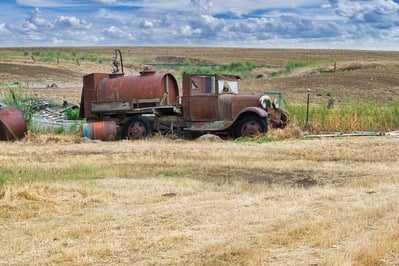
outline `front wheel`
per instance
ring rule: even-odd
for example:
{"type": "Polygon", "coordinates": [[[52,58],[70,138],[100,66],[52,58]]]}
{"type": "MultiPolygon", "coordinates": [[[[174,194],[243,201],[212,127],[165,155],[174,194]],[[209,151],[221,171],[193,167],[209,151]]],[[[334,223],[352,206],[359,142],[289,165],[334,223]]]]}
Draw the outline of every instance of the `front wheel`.
{"type": "Polygon", "coordinates": [[[123,135],[121,136],[125,139],[134,140],[139,139],[143,139],[147,137],[151,134],[152,130],[150,124],[150,122],[146,119],[140,116],[134,116],[129,119],[124,126],[123,131],[123,135]]]}
{"type": "Polygon", "coordinates": [[[260,117],[255,115],[245,116],[242,120],[239,121],[235,130],[235,136],[238,137],[249,137],[268,132],[267,131],[267,125],[265,120],[260,118],[260,117]]]}

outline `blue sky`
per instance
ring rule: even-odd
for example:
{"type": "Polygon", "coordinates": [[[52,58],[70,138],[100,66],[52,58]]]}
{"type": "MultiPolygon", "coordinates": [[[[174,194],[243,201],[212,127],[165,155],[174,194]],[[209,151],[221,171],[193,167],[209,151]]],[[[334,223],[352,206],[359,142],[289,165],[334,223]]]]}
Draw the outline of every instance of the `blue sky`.
{"type": "Polygon", "coordinates": [[[282,0],[276,1],[240,0],[87,0],[2,0],[0,4],[0,47],[63,46],[207,46],[230,47],[283,48],[357,49],[388,50],[399,50],[399,0],[282,0]]]}

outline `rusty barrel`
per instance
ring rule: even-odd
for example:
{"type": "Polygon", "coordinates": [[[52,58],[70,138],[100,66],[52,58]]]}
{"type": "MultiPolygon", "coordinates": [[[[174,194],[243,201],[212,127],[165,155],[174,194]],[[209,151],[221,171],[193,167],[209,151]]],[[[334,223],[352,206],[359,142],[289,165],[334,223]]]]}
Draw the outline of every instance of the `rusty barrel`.
{"type": "Polygon", "coordinates": [[[22,113],[16,108],[12,106],[8,106],[6,107],[0,107],[0,140],[11,141],[24,137],[27,131],[27,125],[24,117],[22,113]]]}
{"type": "Polygon", "coordinates": [[[82,126],[82,130],[83,136],[94,140],[111,141],[116,139],[117,130],[116,127],[116,123],[113,121],[102,121],[100,122],[94,122],[84,123],[82,126]]]}

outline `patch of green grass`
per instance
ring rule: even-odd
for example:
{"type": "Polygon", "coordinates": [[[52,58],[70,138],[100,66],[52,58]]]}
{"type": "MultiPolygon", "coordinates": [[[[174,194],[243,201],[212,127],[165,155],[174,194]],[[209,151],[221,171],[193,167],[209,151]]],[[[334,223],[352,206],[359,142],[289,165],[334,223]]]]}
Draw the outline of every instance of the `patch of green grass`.
{"type": "Polygon", "coordinates": [[[6,175],[4,173],[0,172],[0,186],[2,186],[6,184],[7,178],[6,180],[6,175]]]}
{"type": "Polygon", "coordinates": [[[192,64],[188,61],[178,68],[179,71],[183,73],[200,74],[217,74],[215,73],[236,75],[242,77],[252,77],[253,75],[252,71],[256,68],[256,65],[250,62],[232,62],[228,64],[213,66],[201,66],[192,64]]]}
{"type": "Polygon", "coordinates": [[[241,137],[234,139],[234,142],[237,143],[248,143],[248,142],[261,144],[264,143],[279,141],[279,139],[274,137],[266,136],[260,136],[256,137],[252,137],[254,138],[246,137],[241,137]]]}
{"type": "Polygon", "coordinates": [[[40,167],[32,168],[24,168],[23,166],[17,167],[12,167],[10,166],[0,169],[0,184],[11,183],[20,183],[40,181],[58,181],[81,180],[88,180],[101,179],[106,177],[108,173],[103,169],[96,166],[78,165],[64,168],[56,168],[44,169],[40,167]]]}
{"type": "Polygon", "coordinates": [[[180,171],[170,170],[166,170],[161,173],[164,177],[181,177],[183,173],[180,171]]]}
{"type": "Polygon", "coordinates": [[[22,87],[22,83],[18,81],[8,82],[0,81],[0,85],[1,87],[16,88],[20,88],[22,87]]]}
{"type": "MultiPolygon", "coordinates": [[[[81,61],[85,61],[97,62],[101,63],[106,59],[98,54],[91,52],[80,52],[76,50],[62,52],[56,50],[49,49],[45,50],[41,50],[25,51],[20,55],[27,56],[31,56],[38,60],[46,62],[59,62],[60,60],[67,61],[74,61],[78,60],[81,61]]],[[[110,61],[112,59],[106,58],[110,61]]]]}
{"type": "Polygon", "coordinates": [[[62,126],[58,126],[60,127],[56,127],[54,130],[54,133],[57,135],[61,135],[66,133],[66,131],[64,127],[62,126]]]}

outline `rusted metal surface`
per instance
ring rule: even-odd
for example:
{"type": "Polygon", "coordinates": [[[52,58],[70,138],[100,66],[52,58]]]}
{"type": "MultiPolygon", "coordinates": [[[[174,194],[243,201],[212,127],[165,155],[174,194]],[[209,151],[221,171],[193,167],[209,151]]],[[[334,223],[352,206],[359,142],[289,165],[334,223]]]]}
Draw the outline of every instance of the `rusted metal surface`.
{"type": "Polygon", "coordinates": [[[279,128],[284,129],[288,123],[288,111],[282,108],[268,108],[269,118],[269,124],[274,128],[279,128]]]}
{"type": "Polygon", "coordinates": [[[27,129],[27,125],[23,115],[17,108],[10,106],[6,107],[0,107],[0,140],[7,141],[11,141],[19,139],[25,136],[27,129]]]}
{"type": "Polygon", "coordinates": [[[91,112],[91,103],[95,101],[95,97],[96,91],[95,89],[100,80],[104,78],[109,77],[109,74],[99,73],[93,73],[83,77],[83,86],[81,98],[80,111],[80,117],[91,118],[92,118],[93,114],[91,112]]]}
{"type": "Polygon", "coordinates": [[[186,128],[184,128],[185,130],[190,131],[222,131],[227,129],[232,125],[233,121],[214,121],[210,122],[197,122],[189,123],[189,126],[186,128]]]}
{"type": "Polygon", "coordinates": [[[145,138],[149,135],[151,131],[149,125],[147,121],[140,117],[132,117],[127,124],[126,128],[124,130],[124,135],[123,137],[130,140],[140,139],[144,139],[145,138]]]}
{"type": "Polygon", "coordinates": [[[113,121],[103,121],[101,122],[96,122],[86,123],[82,125],[82,130],[83,136],[94,140],[111,141],[116,139],[117,132],[116,127],[116,123],[113,121]]]}
{"type": "Polygon", "coordinates": [[[245,108],[252,107],[256,109],[251,109],[252,112],[256,112],[262,116],[268,115],[264,112],[261,112],[261,108],[259,101],[259,96],[251,95],[243,95],[227,94],[223,94],[219,96],[219,116],[224,119],[230,120],[234,120],[245,108]]]}
{"type": "Polygon", "coordinates": [[[84,77],[84,87],[82,95],[81,116],[87,118],[92,118],[96,116],[92,113],[101,112],[128,112],[138,108],[142,108],[169,105],[176,105],[179,100],[179,91],[176,79],[172,74],[160,74],[153,71],[143,71],[140,75],[128,76],[121,74],[110,74],[94,73],[84,77]]]}
{"type": "Polygon", "coordinates": [[[190,116],[190,121],[213,121],[218,120],[218,99],[216,95],[196,95],[190,97],[190,104],[188,108],[189,108],[190,116]]]}
{"type": "MultiPolygon", "coordinates": [[[[153,106],[159,105],[166,94],[165,104],[175,104],[178,96],[178,87],[175,78],[169,74],[160,74],[153,72],[142,72],[141,75],[117,77],[115,78],[106,78],[101,80],[98,85],[96,92],[96,98],[97,102],[118,101],[123,101],[136,99],[137,100],[134,104],[140,105],[140,100],[148,100],[147,102],[153,106]],[[150,100],[154,98],[154,102],[150,100]]],[[[145,101],[141,102],[142,107],[147,107],[145,101]]]]}

